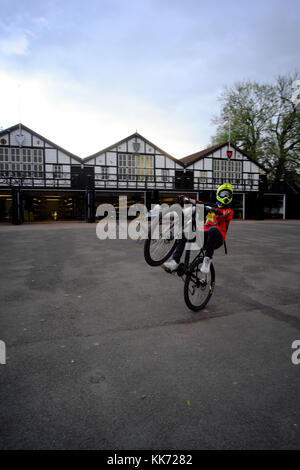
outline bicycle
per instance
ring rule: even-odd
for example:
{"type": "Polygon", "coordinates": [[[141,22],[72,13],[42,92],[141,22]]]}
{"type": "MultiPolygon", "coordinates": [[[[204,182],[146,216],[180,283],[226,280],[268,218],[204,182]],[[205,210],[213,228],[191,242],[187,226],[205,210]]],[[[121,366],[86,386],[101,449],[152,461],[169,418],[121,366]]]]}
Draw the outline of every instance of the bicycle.
{"type": "MultiPolygon", "coordinates": [[[[215,283],[215,270],[212,262],[210,266],[210,272],[206,274],[201,273],[200,269],[203,262],[204,254],[204,250],[202,245],[200,251],[190,264],[191,249],[186,249],[184,262],[180,263],[176,271],[177,275],[184,281],[184,300],[189,309],[193,311],[200,311],[207,305],[214,291],[215,283]]],[[[168,211],[164,213],[162,211],[153,223],[144,245],[144,257],[146,262],[151,266],[157,266],[161,265],[171,256],[175,249],[180,234],[175,232],[175,216],[174,211],[168,211]],[[170,219],[169,229],[169,236],[165,237],[166,231],[163,227],[164,226],[163,221],[166,216],[170,219]],[[158,238],[154,239],[151,235],[155,229],[159,228],[158,226],[162,227],[158,232],[158,238]]],[[[193,203],[191,212],[185,227],[189,225],[194,229],[195,227],[196,207],[202,205],[197,203],[193,203]]],[[[216,212],[217,210],[210,206],[204,204],[204,210],[216,212]]]]}

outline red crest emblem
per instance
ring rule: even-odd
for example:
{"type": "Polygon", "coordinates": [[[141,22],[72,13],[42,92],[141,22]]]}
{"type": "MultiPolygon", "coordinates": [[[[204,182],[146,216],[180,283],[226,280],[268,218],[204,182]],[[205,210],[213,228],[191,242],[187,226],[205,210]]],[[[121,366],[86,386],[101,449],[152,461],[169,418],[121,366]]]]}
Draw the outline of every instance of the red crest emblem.
{"type": "Polygon", "coordinates": [[[234,152],[227,150],[227,157],[230,158],[232,157],[232,153],[234,152]]]}

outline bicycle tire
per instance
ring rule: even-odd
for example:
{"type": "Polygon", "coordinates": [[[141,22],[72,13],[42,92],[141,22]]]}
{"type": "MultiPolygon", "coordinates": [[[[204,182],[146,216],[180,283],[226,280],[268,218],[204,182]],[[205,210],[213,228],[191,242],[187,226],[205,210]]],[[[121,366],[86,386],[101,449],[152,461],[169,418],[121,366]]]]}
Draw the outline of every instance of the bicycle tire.
{"type": "Polygon", "coordinates": [[[186,304],[189,309],[196,312],[202,310],[206,306],[210,299],[213,293],[215,285],[215,272],[213,264],[211,262],[210,268],[209,279],[207,279],[207,275],[200,273],[200,266],[203,262],[203,258],[196,258],[191,264],[190,268],[185,280],[184,289],[184,299],[186,304]],[[203,297],[199,304],[193,303],[191,299],[191,290],[200,289],[204,292],[203,286],[206,281],[205,289],[207,287],[207,294],[202,296],[203,297]]]}
{"type": "MultiPolygon", "coordinates": [[[[177,238],[176,236],[170,237],[170,239],[162,239],[164,238],[152,239],[151,236],[151,228],[149,231],[148,237],[145,241],[144,246],[144,257],[146,262],[151,266],[158,266],[164,263],[172,254],[176,248],[177,238]],[[151,248],[156,244],[158,247],[160,243],[164,250],[163,255],[154,258],[151,248]]],[[[158,224],[158,219],[157,222],[158,224]]]]}

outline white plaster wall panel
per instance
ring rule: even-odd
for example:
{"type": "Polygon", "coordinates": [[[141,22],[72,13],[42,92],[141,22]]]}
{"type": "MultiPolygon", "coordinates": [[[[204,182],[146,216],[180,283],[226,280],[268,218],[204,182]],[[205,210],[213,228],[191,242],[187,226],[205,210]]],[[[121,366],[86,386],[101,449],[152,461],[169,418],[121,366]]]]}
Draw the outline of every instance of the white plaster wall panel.
{"type": "Polygon", "coordinates": [[[208,170],[212,170],[212,158],[207,157],[203,159],[204,163],[204,167],[203,169],[207,171],[208,170]]]}
{"type": "Polygon", "coordinates": [[[203,170],[204,162],[204,160],[202,159],[194,163],[194,169],[196,169],[203,170]]]}
{"type": "Polygon", "coordinates": [[[251,172],[254,173],[259,173],[260,171],[260,170],[259,166],[252,162],[251,163],[251,172]]]}
{"type": "MultiPolygon", "coordinates": [[[[215,158],[222,158],[226,159],[228,158],[227,155],[227,146],[225,147],[223,147],[217,151],[213,154],[215,158]]],[[[230,148],[230,150],[232,150],[233,151],[233,155],[234,155],[234,150],[230,148]]]]}
{"type": "Polygon", "coordinates": [[[154,148],[148,144],[146,143],[145,142],[146,149],[145,151],[148,155],[148,153],[150,154],[154,154],[154,148]]]}
{"type": "Polygon", "coordinates": [[[117,163],[116,153],[112,152],[107,152],[107,165],[116,165],[117,163]]]}
{"type": "MultiPolygon", "coordinates": [[[[27,132],[22,129],[22,135],[25,135],[25,138],[23,144],[25,146],[31,146],[32,141],[31,138],[32,137],[31,133],[27,132]]],[[[19,132],[16,133],[19,134],[19,132]]]]}
{"type": "Polygon", "coordinates": [[[155,158],[155,166],[157,167],[164,168],[164,157],[161,155],[156,155],[155,158]]]}
{"type": "MultiPolygon", "coordinates": [[[[38,147],[43,147],[44,145],[44,141],[41,139],[33,135],[33,146],[38,147]]],[[[47,144],[46,146],[49,147],[51,146],[47,144]]]]}
{"type": "Polygon", "coordinates": [[[141,138],[137,138],[137,143],[141,144],[140,145],[140,149],[139,152],[144,153],[150,153],[148,152],[147,151],[146,146],[146,142],[142,139],[141,138]]]}
{"type": "Polygon", "coordinates": [[[127,151],[127,147],[126,142],[121,143],[123,144],[118,145],[117,149],[119,153],[120,152],[125,152],[127,151]]]}
{"type": "Polygon", "coordinates": [[[46,165],[45,166],[45,171],[48,172],[52,172],[53,170],[53,165],[48,164],[46,165]]]}
{"type": "Polygon", "coordinates": [[[108,171],[109,174],[113,174],[113,175],[117,174],[117,168],[115,167],[111,167],[113,168],[109,168],[108,171]]]}
{"type": "Polygon", "coordinates": [[[57,163],[57,157],[56,159],[57,154],[55,149],[46,149],[45,152],[45,163],[57,163]]]}
{"type": "Polygon", "coordinates": [[[127,143],[128,148],[128,152],[134,152],[133,145],[134,142],[135,144],[136,140],[134,139],[130,139],[132,140],[128,140],[127,143]]]}
{"type": "Polygon", "coordinates": [[[77,165],[81,163],[78,161],[78,160],[71,158],[71,164],[73,165],[77,165]]]}
{"type": "Polygon", "coordinates": [[[99,174],[102,173],[102,170],[100,166],[95,166],[95,174],[99,174]]]}
{"type": "MultiPolygon", "coordinates": [[[[194,168],[194,164],[189,164],[191,165],[187,165],[185,168],[185,169],[189,170],[193,170],[194,168]]],[[[185,167],[181,167],[182,170],[184,170],[184,168],[185,167]]]]}
{"type": "Polygon", "coordinates": [[[70,157],[60,151],[58,151],[58,163],[63,164],[70,163],[70,157]]]}
{"type": "Polygon", "coordinates": [[[212,158],[225,158],[225,157],[222,153],[222,149],[219,149],[211,153],[208,157],[209,159],[209,157],[212,158]]]}
{"type": "Polygon", "coordinates": [[[105,154],[103,154],[99,155],[96,159],[96,164],[101,165],[105,165],[105,154]]]}
{"type": "Polygon", "coordinates": [[[166,168],[174,168],[175,165],[174,161],[167,157],[166,158],[166,168]]]}
{"type": "Polygon", "coordinates": [[[175,163],[175,168],[178,169],[183,169],[183,166],[178,163],[175,163]]]}
{"type": "Polygon", "coordinates": [[[71,169],[70,171],[70,165],[63,165],[63,172],[66,173],[70,173],[71,169]]]}
{"type": "Polygon", "coordinates": [[[155,173],[157,176],[161,176],[162,172],[162,170],[161,169],[157,169],[156,168],[155,173]]]}
{"type": "Polygon", "coordinates": [[[250,166],[250,162],[249,161],[245,161],[244,164],[244,171],[246,172],[250,172],[251,170],[250,166]]]}

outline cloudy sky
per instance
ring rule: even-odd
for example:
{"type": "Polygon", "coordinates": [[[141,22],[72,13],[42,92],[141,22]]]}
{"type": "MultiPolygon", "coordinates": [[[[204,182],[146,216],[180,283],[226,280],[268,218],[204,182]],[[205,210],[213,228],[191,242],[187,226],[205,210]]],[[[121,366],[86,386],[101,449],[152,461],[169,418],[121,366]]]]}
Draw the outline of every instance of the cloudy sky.
{"type": "Polygon", "coordinates": [[[271,82],[277,74],[299,70],[300,18],[300,0],[226,0],[74,0],[0,0],[0,82],[1,88],[0,125],[4,128],[21,122],[68,150],[82,157],[89,155],[137,131],[154,143],[176,157],[182,157],[202,149],[209,145],[215,129],[210,120],[219,112],[218,97],[225,85],[231,85],[237,81],[248,79],[271,82]]]}

